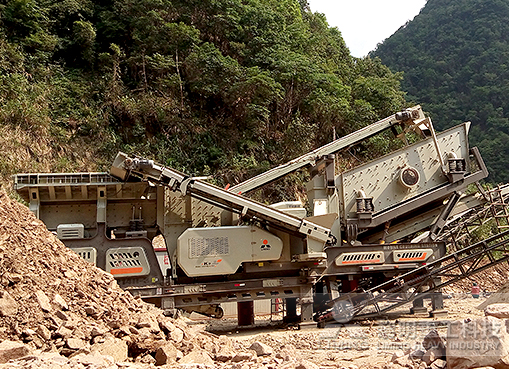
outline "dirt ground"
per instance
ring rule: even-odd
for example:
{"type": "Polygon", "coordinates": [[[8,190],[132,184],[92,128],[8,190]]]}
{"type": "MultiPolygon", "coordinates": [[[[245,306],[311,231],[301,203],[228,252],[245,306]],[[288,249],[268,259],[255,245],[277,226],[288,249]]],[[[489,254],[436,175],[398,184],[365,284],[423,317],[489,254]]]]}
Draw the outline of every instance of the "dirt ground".
{"type": "MultiPolygon", "coordinates": [[[[478,310],[477,306],[486,300],[486,297],[474,298],[468,293],[453,293],[444,300],[444,307],[448,312],[447,316],[433,318],[411,315],[407,307],[391,315],[391,320],[383,319],[352,322],[347,324],[331,323],[322,329],[313,326],[303,329],[279,325],[277,320],[270,320],[269,316],[256,317],[258,328],[242,329],[237,328],[236,319],[209,320],[204,323],[207,330],[230,338],[241,348],[247,348],[255,341],[264,343],[272,347],[279,356],[283,359],[287,353],[298,360],[303,359],[315,364],[320,368],[384,368],[389,364],[394,353],[399,350],[407,352],[421,348],[422,340],[431,330],[436,329],[442,337],[446,336],[448,321],[471,319],[484,316],[483,310],[478,310]]],[[[431,309],[431,300],[425,300],[425,306],[431,309]]],[[[199,323],[190,321],[191,325],[199,323]]]]}

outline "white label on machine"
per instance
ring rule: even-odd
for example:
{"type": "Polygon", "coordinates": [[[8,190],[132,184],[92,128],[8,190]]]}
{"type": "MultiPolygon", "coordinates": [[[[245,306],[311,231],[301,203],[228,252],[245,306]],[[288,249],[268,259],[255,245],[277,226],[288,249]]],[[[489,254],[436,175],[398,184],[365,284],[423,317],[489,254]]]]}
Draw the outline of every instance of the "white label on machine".
{"type": "Polygon", "coordinates": [[[315,199],[314,202],[313,212],[313,216],[316,216],[328,214],[328,201],[325,199],[315,199]]]}

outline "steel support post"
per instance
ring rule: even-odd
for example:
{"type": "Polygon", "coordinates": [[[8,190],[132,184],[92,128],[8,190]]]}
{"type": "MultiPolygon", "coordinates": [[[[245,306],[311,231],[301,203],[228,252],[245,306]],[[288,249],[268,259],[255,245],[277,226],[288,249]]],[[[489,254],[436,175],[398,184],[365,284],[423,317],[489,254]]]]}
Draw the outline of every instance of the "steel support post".
{"type": "Polygon", "coordinates": [[[254,302],[252,301],[246,301],[244,302],[237,302],[237,306],[238,324],[240,326],[250,326],[254,325],[254,302]]]}
{"type": "Polygon", "coordinates": [[[286,298],[286,316],[284,317],[284,321],[289,323],[297,321],[297,299],[295,298],[286,298]]]}
{"type": "Polygon", "coordinates": [[[301,287],[301,296],[299,301],[301,309],[301,323],[308,323],[313,322],[313,288],[309,285],[310,286],[301,287]]]}

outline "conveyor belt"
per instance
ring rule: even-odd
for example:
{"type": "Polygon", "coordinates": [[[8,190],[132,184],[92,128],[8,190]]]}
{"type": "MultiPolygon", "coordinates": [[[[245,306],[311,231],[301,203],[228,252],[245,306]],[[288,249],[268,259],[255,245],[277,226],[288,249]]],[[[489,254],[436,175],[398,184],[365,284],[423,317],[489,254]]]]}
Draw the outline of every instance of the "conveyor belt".
{"type": "Polygon", "coordinates": [[[230,188],[230,192],[239,193],[246,193],[267,184],[301,168],[305,167],[312,164],[319,158],[325,155],[333,154],[347,147],[354,145],[383,131],[402,123],[403,119],[407,125],[410,121],[413,125],[414,121],[423,120],[425,117],[420,106],[418,105],[396,114],[395,114],[338,139],[308,153],[270,170],[247,180],[230,188]]]}
{"type": "Polygon", "coordinates": [[[477,273],[509,260],[509,230],[455,252],[446,256],[363,292],[351,292],[329,302],[333,307],[325,313],[317,317],[317,321],[336,320],[342,322],[346,322],[356,318],[363,319],[383,315],[389,311],[420,298],[428,297],[435,293],[439,292],[441,288],[473,275],[477,273]],[[425,287],[427,290],[421,293],[425,287]]]}
{"type": "Polygon", "coordinates": [[[135,174],[147,180],[166,185],[174,191],[178,189],[183,195],[187,194],[214,205],[249,218],[258,220],[287,231],[299,234],[304,237],[308,237],[320,242],[334,244],[335,240],[329,229],[312,222],[285,213],[240,195],[235,194],[196,178],[190,177],[173,169],[162,166],[150,160],[139,158],[130,158],[125,154],[119,153],[111,169],[111,174],[124,180],[131,174],[135,174]]]}

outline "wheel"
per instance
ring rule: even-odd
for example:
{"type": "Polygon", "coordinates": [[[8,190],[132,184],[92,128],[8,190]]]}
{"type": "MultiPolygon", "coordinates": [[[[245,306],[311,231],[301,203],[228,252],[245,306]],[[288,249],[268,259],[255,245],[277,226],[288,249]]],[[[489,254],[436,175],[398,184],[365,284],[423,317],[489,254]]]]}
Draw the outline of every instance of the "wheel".
{"type": "Polygon", "coordinates": [[[222,308],[219,306],[215,309],[213,317],[216,319],[220,319],[224,316],[224,312],[222,308]]]}
{"type": "Polygon", "coordinates": [[[353,307],[352,303],[350,301],[342,300],[337,300],[334,305],[333,314],[334,320],[335,320],[340,323],[346,323],[352,320],[353,316],[354,316],[353,307]]]}

